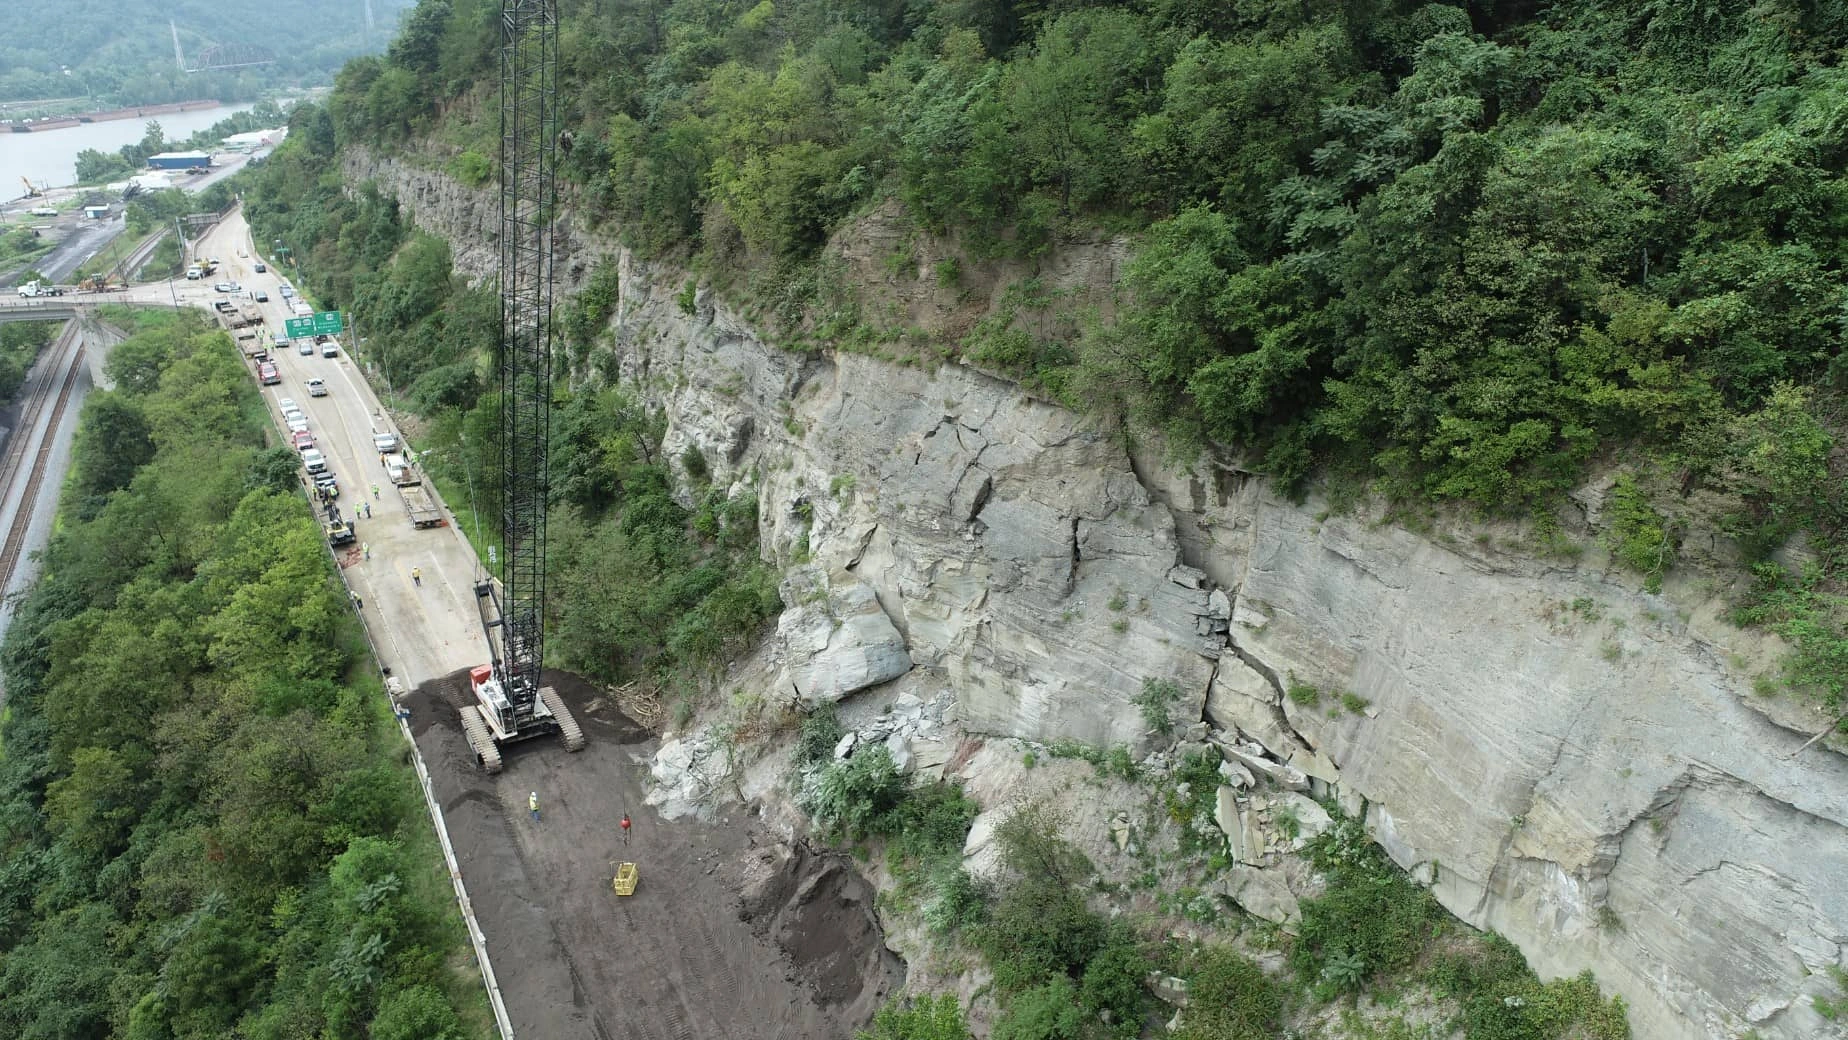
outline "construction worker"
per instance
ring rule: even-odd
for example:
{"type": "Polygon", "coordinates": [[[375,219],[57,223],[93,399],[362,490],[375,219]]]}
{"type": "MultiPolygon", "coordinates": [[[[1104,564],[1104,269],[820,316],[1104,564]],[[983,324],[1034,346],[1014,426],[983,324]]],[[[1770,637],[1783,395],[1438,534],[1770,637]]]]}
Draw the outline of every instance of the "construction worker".
{"type": "Polygon", "coordinates": [[[366,520],[371,518],[370,504],[362,501],[361,506],[363,509],[366,520]]]}
{"type": "Polygon", "coordinates": [[[631,826],[631,819],[626,813],[621,817],[619,825],[621,830],[624,846],[628,845],[631,826]]]}
{"type": "Polygon", "coordinates": [[[376,482],[371,484],[371,490],[376,500],[380,494],[379,487],[376,482]]]}
{"type": "Polygon", "coordinates": [[[364,542],[362,545],[362,555],[365,560],[370,560],[370,549],[369,542],[364,542]]]}
{"type": "Polygon", "coordinates": [[[363,610],[363,602],[357,591],[350,591],[350,596],[353,604],[356,610],[363,610]]]}
{"type": "Polygon", "coordinates": [[[539,805],[536,792],[534,791],[529,794],[528,807],[534,822],[539,822],[541,818],[539,805]]]}
{"type": "Polygon", "coordinates": [[[413,567],[412,574],[414,585],[420,587],[421,585],[421,570],[417,567],[413,567]]]}

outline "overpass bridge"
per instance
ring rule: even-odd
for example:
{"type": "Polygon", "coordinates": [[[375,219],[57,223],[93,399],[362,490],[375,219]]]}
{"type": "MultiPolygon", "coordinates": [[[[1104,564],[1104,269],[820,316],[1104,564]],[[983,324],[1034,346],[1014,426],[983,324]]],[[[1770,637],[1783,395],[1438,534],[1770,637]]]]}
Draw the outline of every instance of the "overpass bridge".
{"type": "Polygon", "coordinates": [[[0,300],[0,324],[21,321],[67,321],[95,313],[98,308],[105,305],[114,305],[178,309],[190,306],[206,307],[204,300],[197,303],[150,299],[147,293],[132,289],[126,292],[90,293],[40,299],[0,300]]]}

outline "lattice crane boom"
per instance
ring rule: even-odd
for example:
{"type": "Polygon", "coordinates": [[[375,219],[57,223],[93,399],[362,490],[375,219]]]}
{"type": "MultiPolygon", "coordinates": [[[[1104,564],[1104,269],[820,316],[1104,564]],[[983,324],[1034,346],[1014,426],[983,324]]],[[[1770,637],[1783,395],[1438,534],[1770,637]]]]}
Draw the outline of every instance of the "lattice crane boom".
{"type": "Polygon", "coordinates": [[[501,5],[500,284],[502,322],[499,359],[502,574],[498,590],[490,579],[475,588],[492,659],[471,674],[478,705],[464,712],[465,729],[478,756],[490,771],[499,767],[498,743],[559,731],[569,751],[583,747],[582,733],[554,691],[540,687],[544,644],[549,412],[552,372],[553,229],[556,205],[556,161],[559,133],[557,91],[557,18],[554,0],[503,0],[501,5]]]}

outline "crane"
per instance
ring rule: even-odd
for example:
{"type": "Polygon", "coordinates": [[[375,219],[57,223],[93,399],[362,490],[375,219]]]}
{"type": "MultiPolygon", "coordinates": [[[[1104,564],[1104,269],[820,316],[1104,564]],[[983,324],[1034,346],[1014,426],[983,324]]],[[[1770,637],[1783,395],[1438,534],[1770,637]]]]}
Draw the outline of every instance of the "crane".
{"type": "Polygon", "coordinates": [[[490,773],[501,769],[501,745],[556,732],[569,752],[584,747],[582,730],[554,689],[540,686],[544,636],[547,451],[551,381],[552,262],[558,113],[556,108],[557,20],[554,0],[501,0],[500,289],[501,298],[500,383],[502,576],[498,584],[491,576],[474,584],[477,605],[490,650],[490,662],[470,669],[471,688],[477,702],[462,709],[463,728],[479,764],[490,773]]]}

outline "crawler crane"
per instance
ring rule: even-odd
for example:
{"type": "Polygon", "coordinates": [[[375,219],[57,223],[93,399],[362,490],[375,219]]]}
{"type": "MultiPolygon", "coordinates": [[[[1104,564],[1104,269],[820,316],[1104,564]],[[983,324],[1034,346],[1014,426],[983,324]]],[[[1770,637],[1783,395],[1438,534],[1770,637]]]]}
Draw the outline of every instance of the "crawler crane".
{"type": "Polygon", "coordinates": [[[471,669],[471,688],[477,702],[462,709],[463,727],[477,760],[489,773],[500,770],[501,745],[557,732],[568,752],[583,748],[583,732],[553,688],[539,686],[543,659],[548,436],[551,371],[553,229],[558,125],[556,89],[557,21],[554,0],[503,0],[501,11],[500,287],[502,328],[500,345],[502,578],[476,582],[477,604],[490,650],[490,662],[471,669]]]}

